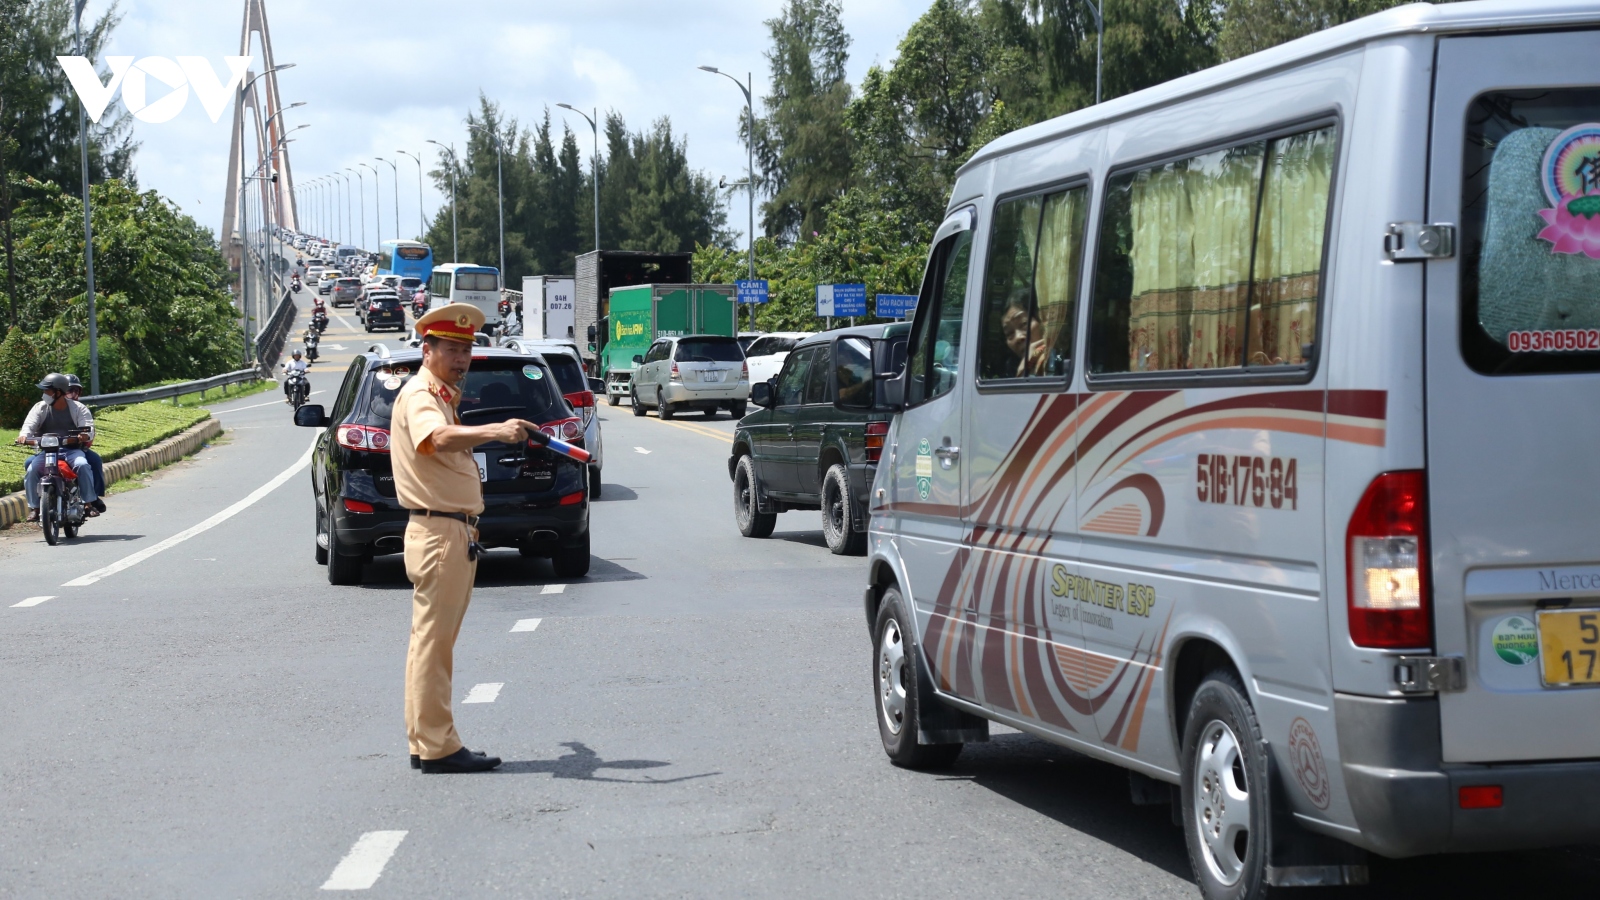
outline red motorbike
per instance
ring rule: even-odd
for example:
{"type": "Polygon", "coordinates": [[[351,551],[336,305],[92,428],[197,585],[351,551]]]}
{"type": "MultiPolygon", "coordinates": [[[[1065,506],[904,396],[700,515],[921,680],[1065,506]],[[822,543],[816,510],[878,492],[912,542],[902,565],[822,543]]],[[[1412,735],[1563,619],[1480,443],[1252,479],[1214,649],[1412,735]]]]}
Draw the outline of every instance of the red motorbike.
{"type": "Polygon", "coordinates": [[[36,441],[43,458],[39,488],[39,504],[40,522],[47,544],[55,546],[63,532],[67,538],[76,538],[80,527],[88,517],[88,510],[79,493],[77,473],[64,457],[63,450],[78,448],[86,431],[75,430],[66,434],[42,434],[36,441]]]}

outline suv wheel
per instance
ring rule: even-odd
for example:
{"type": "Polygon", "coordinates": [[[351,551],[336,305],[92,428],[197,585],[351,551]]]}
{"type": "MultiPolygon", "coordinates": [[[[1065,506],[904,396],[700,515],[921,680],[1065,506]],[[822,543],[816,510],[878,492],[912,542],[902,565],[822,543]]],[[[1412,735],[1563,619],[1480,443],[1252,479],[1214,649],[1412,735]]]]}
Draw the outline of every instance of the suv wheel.
{"type": "Polygon", "coordinates": [[[742,535],[754,538],[765,538],[771,535],[775,527],[776,513],[763,513],[758,511],[757,484],[751,455],[746,454],[741,456],[735,472],[734,483],[734,508],[736,523],[742,535]]]}
{"type": "Polygon", "coordinates": [[[1211,673],[1197,690],[1189,709],[1181,762],[1181,812],[1189,860],[1206,900],[1256,900],[1270,896],[1266,882],[1268,810],[1267,761],[1259,726],[1244,690],[1233,673],[1222,671],[1211,673]]]}
{"type": "Polygon", "coordinates": [[[716,417],[718,410],[714,407],[710,407],[702,410],[703,414],[706,419],[713,419],[716,417]]]}
{"type": "Polygon", "coordinates": [[[890,587],[884,591],[874,628],[874,681],[877,716],[882,744],[892,763],[898,766],[915,769],[934,769],[946,767],[955,761],[964,746],[960,743],[940,744],[919,744],[917,738],[923,674],[916,651],[901,625],[912,623],[898,588],[890,587]]]}
{"type": "Polygon", "coordinates": [[[317,565],[328,565],[328,551],[326,543],[329,539],[326,534],[326,526],[324,517],[319,507],[315,515],[314,545],[315,549],[314,557],[317,565]]]}
{"type": "Polygon", "coordinates": [[[560,547],[551,558],[553,570],[559,578],[574,578],[586,576],[590,568],[591,556],[590,536],[586,531],[579,544],[569,547],[560,547]]]}
{"type": "Polygon", "coordinates": [[[630,389],[630,402],[633,415],[637,417],[641,417],[645,415],[645,410],[638,396],[636,386],[630,389]]]}
{"type": "Polygon", "coordinates": [[[589,468],[589,491],[591,500],[600,498],[602,493],[602,477],[600,468],[596,467],[589,468]]]}
{"type": "Polygon", "coordinates": [[[849,480],[848,471],[843,464],[834,464],[827,472],[823,480],[821,510],[824,536],[830,551],[836,555],[859,555],[865,551],[866,536],[863,532],[855,530],[852,524],[849,480]]]}
{"type": "Polygon", "coordinates": [[[339,541],[336,524],[330,519],[328,531],[327,570],[329,583],[333,585],[357,585],[362,583],[364,560],[362,555],[346,555],[344,545],[339,541]]]}
{"type": "Polygon", "coordinates": [[[670,404],[665,401],[662,391],[658,388],[656,401],[657,405],[658,417],[663,420],[668,420],[672,419],[674,412],[670,404]]]}

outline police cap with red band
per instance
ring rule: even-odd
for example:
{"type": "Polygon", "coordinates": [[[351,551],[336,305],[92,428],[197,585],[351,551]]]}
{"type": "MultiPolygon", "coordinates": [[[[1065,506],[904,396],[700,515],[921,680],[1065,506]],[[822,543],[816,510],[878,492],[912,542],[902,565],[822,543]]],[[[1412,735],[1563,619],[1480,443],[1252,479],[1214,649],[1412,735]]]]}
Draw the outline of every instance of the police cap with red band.
{"type": "Polygon", "coordinates": [[[431,310],[416,321],[414,328],[420,338],[430,335],[471,344],[485,323],[485,314],[475,306],[463,303],[453,303],[431,310]]]}

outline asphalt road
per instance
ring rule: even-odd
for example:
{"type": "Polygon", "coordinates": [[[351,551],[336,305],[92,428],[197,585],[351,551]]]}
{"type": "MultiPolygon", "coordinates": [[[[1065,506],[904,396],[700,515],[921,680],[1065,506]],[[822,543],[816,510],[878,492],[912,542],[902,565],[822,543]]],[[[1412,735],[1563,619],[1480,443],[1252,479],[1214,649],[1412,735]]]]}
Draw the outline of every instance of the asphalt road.
{"type": "MultiPolygon", "coordinates": [[[[1164,809],[1132,806],[1121,771],[1003,728],[943,774],[900,771],[884,761],[871,710],[870,647],[860,606],[863,562],[828,554],[814,513],[785,513],[772,540],[743,540],[733,526],[726,463],[732,421],[634,419],[627,407],[602,408],[607,454],[603,499],[595,503],[592,575],[566,584],[509,550],[488,553],[456,652],[457,724],[468,745],[506,758],[498,773],[425,777],[407,767],[401,688],[411,608],[400,557],[378,558],[361,588],[332,588],[314,561],[307,430],[296,430],[279,395],[265,393],[216,408],[227,434],[195,459],[164,470],[147,489],[117,495],[79,539],[50,549],[34,530],[0,531],[0,896],[13,897],[294,897],[372,881],[372,896],[794,897],[1013,896],[1195,898],[1181,836],[1164,809]],[[160,547],[117,572],[94,574],[160,547]]],[[[1597,857],[1591,850],[1377,864],[1381,886],[1337,897],[1592,895],[1597,857]]],[[[311,380],[325,400],[361,339],[336,320],[311,380]]]]}

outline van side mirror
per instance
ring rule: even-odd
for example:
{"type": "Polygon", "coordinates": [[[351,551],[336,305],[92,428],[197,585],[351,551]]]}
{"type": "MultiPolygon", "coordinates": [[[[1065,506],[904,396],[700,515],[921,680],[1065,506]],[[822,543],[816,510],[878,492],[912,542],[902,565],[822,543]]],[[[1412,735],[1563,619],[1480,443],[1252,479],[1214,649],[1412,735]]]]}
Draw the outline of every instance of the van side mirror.
{"type": "Polygon", "coordinates": [[[751,385],[751,402],[756,406],[769,409],[774,406],[774,394],[773,387],[770,381],[760,381],[751,385]]]}
{"type": "Polygon", "coordinates": [[[316,404],[305,404],[294,411],[294,425],[304,427],[326,427],[329,423],[324,406],[316,404]]]}
{"type": "Polygon", "coordinates": [[[632,359],[632,362],[636,365],[643,364],[644,360],[643,355],[635,354],[632,359]]]}

